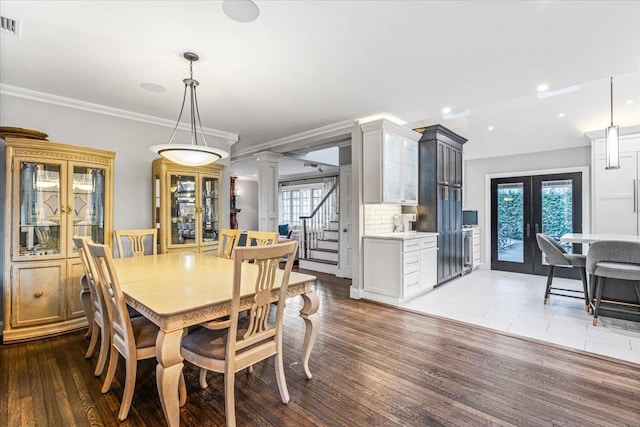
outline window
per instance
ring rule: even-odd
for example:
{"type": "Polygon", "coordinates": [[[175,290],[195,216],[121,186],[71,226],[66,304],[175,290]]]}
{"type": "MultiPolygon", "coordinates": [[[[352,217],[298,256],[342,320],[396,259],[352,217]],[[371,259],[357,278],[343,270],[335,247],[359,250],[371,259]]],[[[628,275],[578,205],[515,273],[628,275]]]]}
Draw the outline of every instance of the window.
{"type": "Polygon", "coordinates": [[[281,187],[279,195],[279,224],[297,225],[301,226],[302,224],[299,217],[310,215],[315,207],[320,203],[323,197],[323,183],[312,184],[281,187]]]}

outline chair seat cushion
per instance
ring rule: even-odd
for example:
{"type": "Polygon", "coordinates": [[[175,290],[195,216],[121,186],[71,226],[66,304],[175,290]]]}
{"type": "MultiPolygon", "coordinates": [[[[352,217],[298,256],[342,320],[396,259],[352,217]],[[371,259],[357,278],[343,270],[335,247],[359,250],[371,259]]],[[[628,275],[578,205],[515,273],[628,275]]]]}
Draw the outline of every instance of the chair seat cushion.
{"type": "MultiPolygon", "coordinates": [[[[182,339],[182,347],[191,352],[200,356],[218,360],[225,360],[225,355],[228,329],[214,330],[203,328],[190,333],[182,339]]],[[[246,320],[240,319],[237,334],[239,340],[247,331],[246,320]]]]}
{"type": "Polygon", "coordinates": [[[572,254],[566,253],[568,254],[564,254],[564,256],[569,262],[572,266],[577,267],[585,267],[586,265],[586,255],[580,254],[572,254]]]}
{"type": "Polygon", "coordinates": [[[158,327],[143,316],[131,318],[131,324],[137,348],[140,349],[155,346],[157,335],[159,331],[158,327]]]}
{"type": "Polygon", "coordinates": [[[640,264],[636,264],[612,262],[598,262],[594,270],[593,275],[601,277],[628,280],[640,280],[640,264]]]}

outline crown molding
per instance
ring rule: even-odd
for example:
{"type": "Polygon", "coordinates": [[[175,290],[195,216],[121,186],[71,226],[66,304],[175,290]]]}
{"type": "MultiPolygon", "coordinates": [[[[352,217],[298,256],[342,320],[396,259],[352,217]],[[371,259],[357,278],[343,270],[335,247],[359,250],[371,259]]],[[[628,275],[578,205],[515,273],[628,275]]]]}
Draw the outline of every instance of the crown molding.
{"type": "MultiPolygon", "coordinates": [[[[0,83],[0,94],[39,102],[61,106],[78,110],[90,112],[139,122],[171,128],[175,127],[176,122],[158,117],[110,107],[102,105],[46,93],[0,83]]],[[[205,134],[225,139],[230,146],[234,144],[238,141],[238,134],[218,130],[204,127],[203,130],[205,134]]],[[[188,131],[192,128],[188,125],[180,122],[178,129],[188,131]]]]}

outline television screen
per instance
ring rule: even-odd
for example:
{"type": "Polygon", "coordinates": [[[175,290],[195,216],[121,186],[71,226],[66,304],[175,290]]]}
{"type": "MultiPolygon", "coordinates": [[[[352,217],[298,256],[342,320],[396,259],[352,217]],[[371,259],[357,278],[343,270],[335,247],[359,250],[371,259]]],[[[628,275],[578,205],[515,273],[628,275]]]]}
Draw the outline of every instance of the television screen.
{"type": "Polygon", "coordinates": [[[477,225],[478,223],[478,219],[477,210],[464,210],[463,213],[463,226],[470,226],[477,225]]]}

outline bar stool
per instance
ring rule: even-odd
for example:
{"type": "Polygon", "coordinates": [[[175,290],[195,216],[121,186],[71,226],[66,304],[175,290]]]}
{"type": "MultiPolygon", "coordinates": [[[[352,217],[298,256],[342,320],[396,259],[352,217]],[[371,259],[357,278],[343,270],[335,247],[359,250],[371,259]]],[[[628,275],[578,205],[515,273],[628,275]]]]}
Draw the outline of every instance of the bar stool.
{"type": "MultiPolygon", "coordinates": [[[[592,281],[595,280],[595,301],[592,301],[593,309],[593,325],[596,326],[601,300],[602,294],[606,279],[617,279],[629,281],[633,283],[638,301],[640,307],[640,242],[616,241],[601,241],[591,244],[587,256],[586,271],[593,277],[592,281]]],[[[612,307],[607,307],[608,310],[621,313],[628,312],[628,309],[612,307]]]]}

